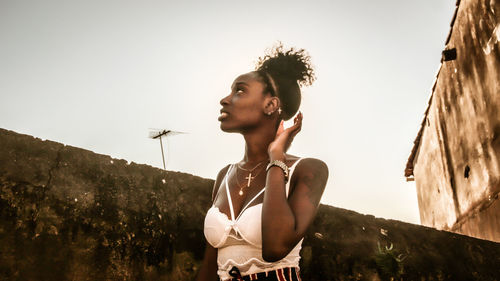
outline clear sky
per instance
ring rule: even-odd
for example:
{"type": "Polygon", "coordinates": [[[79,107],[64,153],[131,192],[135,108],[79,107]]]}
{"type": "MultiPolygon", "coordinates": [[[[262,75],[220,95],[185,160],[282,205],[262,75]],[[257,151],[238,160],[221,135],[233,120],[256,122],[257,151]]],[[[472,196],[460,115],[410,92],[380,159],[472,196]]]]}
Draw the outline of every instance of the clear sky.
{"type": "Polygon", "coordinates": [[[414,182],[405,182],[403,172],[427,104],[455,6],[455,0],[435,0],[281,1],[156,1],[92,0],[78,1],[56,0],[0,0],[0,127],[152,166],[162,167],[159,141],[148,138],[149,128],[162,128],[188,132],[169,138],[166,147],[167,169],[213,178],[227,163],[239,161],[243,155],[244,143],[241,135],[221,133],[218,122],[219,100],[229,93],[232,80],[240,74],[253,70],[257,58],[280,39],[286,46],[304,48],[310,53],[318,78],[314,85],[303,89],[303,128],[288,152],[301,156],[321,158],[329,165],[330,178],[321,202],[381,217],[420,223],[414,182]]]}

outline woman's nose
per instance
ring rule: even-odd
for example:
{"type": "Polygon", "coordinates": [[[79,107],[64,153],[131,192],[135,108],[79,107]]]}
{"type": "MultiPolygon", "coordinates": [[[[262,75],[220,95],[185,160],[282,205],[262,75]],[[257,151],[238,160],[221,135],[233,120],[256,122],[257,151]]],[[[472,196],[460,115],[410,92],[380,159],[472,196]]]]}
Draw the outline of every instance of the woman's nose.
{"type": "Polygon", "coordinates": [[[223,105],[228,105],[229,103],[229,99],[230,95],[229,95],[225,97],[220,100],[220,104],[223,105]]]}

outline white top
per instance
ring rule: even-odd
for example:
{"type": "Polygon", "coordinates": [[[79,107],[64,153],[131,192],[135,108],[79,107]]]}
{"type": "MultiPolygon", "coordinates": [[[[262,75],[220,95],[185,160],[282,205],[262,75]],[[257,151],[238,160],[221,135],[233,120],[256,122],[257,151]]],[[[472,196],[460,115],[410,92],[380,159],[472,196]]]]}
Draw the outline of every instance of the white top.
{"type": "MultiPolygon", "coordinates": [[[[235,165],[231,165],[224,178],[224,182],[231,214],[231,220],[214,205],[209,209],[206,215],[204,225],[204,234],[207,240],[213,247],[218,249],[218,255],[217,259],[218,267],[218,275],[222,280],[232,278],[228,273],[233,266],[237,267],[242,275],[247,275],[255,273],[269,271],[280,268],[289,267],[299,267],[300,253],[302,238],[287,256],[280,260],[272,263],[264,261],[262,257],[262,236],[261,225],[262,203],[248,207],[251,203],[265,191],[265,187],[244,206],[237,218],[235,218],[233,206],[228,184],[228,175],[235,165]]],[[[291,178],[294,168],[301,159],[299,159],[289,168],[289,179],[291,178]]],[[[289,190],[290,180],[286,184],[286,195],[288,198],[289,190]]]]}

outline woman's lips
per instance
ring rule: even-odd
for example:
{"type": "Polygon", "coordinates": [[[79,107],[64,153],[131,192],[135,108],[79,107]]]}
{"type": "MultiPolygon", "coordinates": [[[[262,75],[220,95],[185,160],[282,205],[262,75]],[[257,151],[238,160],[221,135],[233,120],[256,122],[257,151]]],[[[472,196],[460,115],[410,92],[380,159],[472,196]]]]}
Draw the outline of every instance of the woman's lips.
{"type": "Polygon", "coordinates": [[[228,113],[226,112],[221,112],[220,116],[218,118],[219,121],[221,121],[226,118],[228,117],[228,113]]]}

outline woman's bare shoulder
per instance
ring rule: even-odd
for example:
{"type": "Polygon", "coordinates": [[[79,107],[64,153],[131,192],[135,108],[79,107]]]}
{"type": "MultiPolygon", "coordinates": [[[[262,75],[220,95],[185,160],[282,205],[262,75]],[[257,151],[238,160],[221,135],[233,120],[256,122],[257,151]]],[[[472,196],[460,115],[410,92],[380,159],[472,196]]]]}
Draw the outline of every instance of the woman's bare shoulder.
{"type": "Polygon", "coordinates": [[[318,182],[325,182],[328,178],[329,174],[329,170],[327,164],[323,161],[319,159],[315,158],[302,158],[295,168],[297,172],[298,177],[303,178],[310,179],[314,178],[318,182]]]}
{"type": "Polygon", "coordinates": [[[226,174],[231,164],[229,164],[227,165],[219,171],[215,180],[212,192],[212,201],[214,200],[221,182],[226,174]]]}
{"type": "Polygon", "coordinates": [[[296,165],[298,166],[302,166],[303,168],[307,168],[307,167],[315,169],[328,169],[328,168],[327,164],[323,161],[319,159],[315,158],[309,158],[303,157],[305,158],[301,158],[301,161],[296,165]]]}
{"type": "Polygon", "coordinates": [[[231,165],[232,164],[228,164],[225,166],[218,172],[217,179],[218,180],[222,179],[224,177],[228,170],[231,165]]]}

